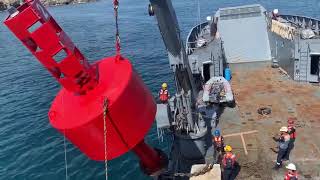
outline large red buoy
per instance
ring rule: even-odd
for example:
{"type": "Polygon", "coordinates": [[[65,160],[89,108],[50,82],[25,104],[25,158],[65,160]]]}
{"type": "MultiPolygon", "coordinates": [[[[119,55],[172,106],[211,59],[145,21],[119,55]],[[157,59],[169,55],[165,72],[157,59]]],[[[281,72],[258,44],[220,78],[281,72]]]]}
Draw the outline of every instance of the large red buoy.
{"type": "Polygon", "coordinates": [[[165,158],[162,153],[150,147],[144,143],[144,137],[152,125],[156,111],[156,106],[153,98],[150,92],[139,76],[134,70],[129,60],[124,58],[119,55],[103,59],[92,65],[89,64],[86,59],[56,22],[38,0],[29,0],[21,6],[6,19],[4,23],[44,66],[56,79],[63,86],[53,102],[49,112],[50,123],[90,158],[96,160],[105,160],[104,127],[106,127],[107,155],[108,160],[115,158],[125,153],[131,149],[140,157],[141,163],[149,175],[163,168],[165,164],[165,158]],[[106,99],[108,103],[106,119],[106,125],[104,126],[103,110],[103,106],[106,99]]]}

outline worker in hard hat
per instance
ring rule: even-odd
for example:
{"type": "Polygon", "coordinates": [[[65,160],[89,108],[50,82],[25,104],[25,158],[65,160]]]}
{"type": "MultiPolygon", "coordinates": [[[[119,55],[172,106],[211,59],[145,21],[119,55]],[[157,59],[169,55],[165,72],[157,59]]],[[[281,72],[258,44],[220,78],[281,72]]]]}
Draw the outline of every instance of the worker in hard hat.
{"type": "Polygon", "coordinates": [[[235,169],[236,157],[232,152],[232,147],[230,145],[226,145],[224,148],[225,153],[222,160],[223,170],[223,180],[233,180],[236,178],[234,177],[235,169]]]}
{"type": "Polygon", "coordinates": [[[163,83],[160,91],[159,92],[159,98],[162,104],[163,103],[167,103],[169,98],[169,93],[167,87],[168,87],[167,83],[163,83]]]}
{"type": "Polygon", "coordinates": [[[284,158],[284,160],[289,160],[289,156],[291,152],[294,147],[294,143],[296,138],[296,132],[295,123],[295,119],[293,118],[288,118],[288,122],[287,120],[288,126],[287,124],[288,129],[288,133],[290,136],[290,142],[289,140],[288,148],[286,154],[284,158]]]}
{"type": "Polygon", "coordinates": [[[224,153],[224,139],[222,135],[221,137],[220,129],[219,131],[218,129],[214,131],[213,136],[213,143],[215,148],[218,153],[222,154],[223,151],[224,153]]]}
{"type": "Polygon", "coordinates": [[[280,137],[277,139],[278,143],[279,150],[278,152],[276,165],[275,165],[274,169],[277,170],[282,166],[282,161],[284,158],[288,149],[288,147],[290,139],[290,135],[288,133],[288,128],[285,126],[280,128],[280,137]]]}
{"type": "Polygon", "coordinates": [[[286,167],[287,171],[288,170],[286,174],[285,173],[285,177],[284,180],[298,180],[298,175],[296,171],[296,167],[293,163],[289,163],[286,167]]]}
{"type": "Polygon", "coordinates": [[[274,20],[278,20],[279,14],[279,10],[278,9],[274,9],[272,12],[272,19],[274,20]]]}

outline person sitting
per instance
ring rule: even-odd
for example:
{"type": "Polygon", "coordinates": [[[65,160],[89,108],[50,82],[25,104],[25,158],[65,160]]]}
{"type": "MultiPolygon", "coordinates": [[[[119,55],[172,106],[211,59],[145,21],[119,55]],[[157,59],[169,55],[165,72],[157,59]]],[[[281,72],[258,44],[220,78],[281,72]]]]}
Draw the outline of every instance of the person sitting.
{"type": "Polygon", "coordinates": [[[169,93],[167,89],[167,85],[168,87],[167,83],[163,83],[162,86],[161,90],[159,92],[159,98],[161,103],[167,103],[169,98],[169,93]]]}

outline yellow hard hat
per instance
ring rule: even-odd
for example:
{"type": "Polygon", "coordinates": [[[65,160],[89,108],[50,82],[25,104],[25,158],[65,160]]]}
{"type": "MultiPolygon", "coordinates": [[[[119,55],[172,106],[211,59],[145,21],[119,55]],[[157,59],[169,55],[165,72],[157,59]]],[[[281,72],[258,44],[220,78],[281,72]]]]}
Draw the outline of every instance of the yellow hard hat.
{"type": "Polygon", "coordinates": [[[162,86],[162,88],[167,88],[168,84],[167,86],[167,83],[163,83],[162,86]]]}
{"type": "Polygon", "coordinates": [[[226,145],[224,148],[225,151],[227,152],[231,152],[232,151],[232,147],[230,145],[226,145]]]}

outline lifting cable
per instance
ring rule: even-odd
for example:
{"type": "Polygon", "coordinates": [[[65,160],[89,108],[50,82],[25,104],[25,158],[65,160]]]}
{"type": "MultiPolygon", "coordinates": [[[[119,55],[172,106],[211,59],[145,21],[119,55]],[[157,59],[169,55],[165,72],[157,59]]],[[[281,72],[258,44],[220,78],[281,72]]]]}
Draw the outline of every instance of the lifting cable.
{"type": "MultiPolygon", "coordinates": [[[[108,178],[108,169],[107,150],[107,126],[106,122],[108,110],[108,100],[106,99],[104,99],[103,106],[103,116],[104,134],[104,152],[105,176],[105,180],[109,179],[108,178]]],[[[115,34],[116,40],[115,38],[116,56],[118,56],[120,55],[121,46],[120,45],[120,39],[118,23],[118,16],[119,0],[113,0],[114,9],[115,23],[116,32],[115,34]]],[[[65,175],[66,180],[68,180],[68,174],[67,155],[67,148],[66,139],[64,135],[64,141],[63,139],[64,145],[64,152],[65,170],[65,175]]]]}
{"type": "Polygon", "coordinates": [[[197,0],[197,11],[198,15],[197,13],[197,19],[200,26],[199,31],[199,35],[201,32],[201,13],[200,0],[197,0]]]}
{"type": "Polygon", "coordinates": [[[118,12],[119,4],[119,0],[113,0],[114,10],[115,21],[116,35],[115,33],[116,39],[116,45],[115,43],[116,50],[116,54],[117,56],[120,55],[121,46],[120,45],[120,37],[119,33],[118,20],[118,12]]]}
{"type": "MultiPolygon", "coordinates": [[[[104,99],[103,106],[103,116],[104,134],[104,156],[105,174],[105,180],[109,179],[108,178],[108,166],[107,149],[107,121],[106,123],[107,118],[108,108],[108,103],[109,105],[108,99],[104,99]]],[[[120,56],[120,49],[121,51],[120,40],[119,30],[118,21],[118,16],[119,0],[113,0],[114,11],[115,23],[115,30],[116,28],[115,36],[115,40],[116,56],[120,56]]]]}

